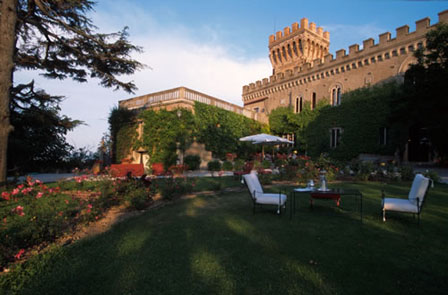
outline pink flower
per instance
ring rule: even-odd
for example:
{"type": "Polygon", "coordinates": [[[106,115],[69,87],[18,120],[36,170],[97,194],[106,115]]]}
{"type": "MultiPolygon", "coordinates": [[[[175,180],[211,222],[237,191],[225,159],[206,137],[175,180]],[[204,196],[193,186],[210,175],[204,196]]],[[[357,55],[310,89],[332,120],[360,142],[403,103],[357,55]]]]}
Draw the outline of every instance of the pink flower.
{"type": "Polygon", "coordinates": [[[6,192],[2,192],[1,197],[2,195],[2,198],[8,201],[9,199],[10,201],[10,193],[6,192]]]}
{"type": "Polygon", "coordinates": [[[67,200],[64,201],[66,202],[64,203],[69,204],[69,201],[67,200]]]}
{"type": "Polygon", "coordinates": [[[89,210],[88,208],[86,212],[88,213],[92,212],[91,211],[90,207],[89,210]]]}
{"type": "Polygon", "coordinates": [[[27,194],[33,190],[34,189],[30,187],[28,188],[24,188],[22,191],[23,194],[27,194]]]}
{"type": "Polygon", "coordinates": [[[37,179],[35,182],[37,184],[42,184],[42,182],[41,181],[37,179]]]}
{"type": "Polygon", "coordinates": [[[19,189],[21,189],[25,187],[23,186],[25,185],[21,184],[16,187],[19,189]]]}
{"type": "Polygon", "coordinates": [[[12,212],[14,212],[18,215],[20,216],[24,216],[26,214],[23,211],[23,207],[19,205],[16,208],[12,209],[12,212]]]}
{"type": "Polygon", "coordinates": [[[16,195],[20,192],[19,189],[20,188],[15,188],[11,193],[11,195],[16,195]]]}
{"type": "Polygon", "coordinates": [[[90,210],[93,206],[91,204],[88,204],[87,206],[90,210]]]}
{"type": "Polygon", "coordinates": [[[36,199],[38,199],[42,197],[43,196],[43,192],[38,192],[37,196],[36,194],[36,199]]]}
{"type": "Polygon", "coordinates": [[[16,259],[20,259],[21,257],[25,252],[25,250],[24,249],[20,249],[18,253],[14,256],[16,259]]]}

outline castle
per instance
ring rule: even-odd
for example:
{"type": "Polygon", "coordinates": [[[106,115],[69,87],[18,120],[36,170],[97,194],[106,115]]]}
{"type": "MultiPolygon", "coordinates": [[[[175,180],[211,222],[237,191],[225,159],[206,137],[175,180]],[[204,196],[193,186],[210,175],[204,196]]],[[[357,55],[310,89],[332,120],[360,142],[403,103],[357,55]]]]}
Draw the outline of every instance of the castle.
{"type": "MultiPolygon", "coordinates": [[[[272,75],[259,81],[243,86],[242,93],[244,108],[200,92],[183,87],[176,88],[119,101],[119,107],[133,109],[162,109],[173,110],[179,108],[185,108],[193,110],[195,101],[201,102],[234,112],[267,124],[271,111],[279,107],[291,107],[295,113],[300,113],[307,101],[313,110],[320,100],[328,100],[332,106],[339,106],[342,101],[342,94],[349,91],[390,80],[403,80],[404,74],[411,64],[415,62],[414,51],[425,46],[427,32],[436,26],[430,24],[430,19],[426,18],[416,21],[416,30],[410,33],[408,24],[397,28],[395,39],[389,31],[379,35],[379,41],[376,45],[372,38],[363,41],[362,50],[358,44],[349,46],[348,55],[345,49],[336,50],[336,58],[329,54],[330,34],[304,17],[299,24],[295,23],[274,35],[269,36],[269,56],[273,69],[272,75]]],[[[330,147],[335,147],[341,132],[338,128],[332,128],[330,147]]],[[[439,22],[448,22],[448,9],[438,14],[439,22]]],[[[132,150],[133,160],[143,157],[132,150]]],[[[142,125],[140,123],[138,129],[139,137],[142,133],[142,125]]],[[[202,145],[197,149],[203,153],[207,153],[202,145]]],[[[207,157],[200,157],[211,159],[211,155],[208,151],[207,157]]]]}
{"type": "MultiPolygon", "coordinates": [[[[243,86],[242,96],[244,107],[256,112],[258,120],[267,123],[270,112],[279,107],[292,107],[295,113],[300,113],[305,102],[309,102],[312,109],[316,106],[318,101],[322,99],[329,99],[331,106],[338,106],[341,102],[341,95],[348,91],[393,79],[401,79],[411,63],[415,62],[414,51],[425,46],[425,34],[434,27],[427,17],[416,22],[416,28],[415,32],[409,32],[409,26],[405,25],[397,28],[395,38],[391,38],[391,33],[387,32],[380,34],[378,44],[371,38],[363,41],[362,49],[356,44],[349,46],[348,55],[345,49],[336,51],[336,59],[328,51],[331,35],[320,27],[316,28],[316,24],[303,17],[299,24],[295,23],[281,31],[269,37],[269,56],[273,69],[273,74],[268,78],[243,86]]],[[[448,9],[438,14],[439,22],[448,22],[448,9]]]]}

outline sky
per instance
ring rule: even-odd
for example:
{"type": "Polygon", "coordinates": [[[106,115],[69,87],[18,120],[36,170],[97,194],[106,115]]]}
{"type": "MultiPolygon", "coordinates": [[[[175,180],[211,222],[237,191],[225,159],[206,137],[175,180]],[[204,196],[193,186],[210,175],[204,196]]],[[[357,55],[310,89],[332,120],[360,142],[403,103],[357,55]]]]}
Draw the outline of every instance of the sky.
{"type": "Polygon", "coordinates": [[[108,131],[107,119],[110,111],[121,100],[158,91],[184,86],[242,106],[241,94],[243,86],[270,76],[272,69],[268,56],[268,39],[270,35],[305,17],[330,32],[330,53],[335,54],[338,49],[346,49],[353,44],[359,44],[361,49],[363,39],[374,38],[378,43],[378,35],[389,31],[395,38],[395,28],[408,24],[411,32],[415,30],[415,21],[429,16],[432,25],[438,22],[438,13],[448,9],[448,1],[332,0],[259,1],[251,0],[198,1],[166,0],[162,1],[142,0],[97,0],[97,4],[89,15],[100,32],[111,33],[129,27],[130,42],[143,48],[143,53],[132,55],[147,67],[131,76],[119,77],[125,81],[134,81],[138,88],[134,94],[102,88],[95,79],[85,83],[44,79],[35,72],[21,71],[15,75],[16,82],[27,82],[33,78],[38,86],[53,95],[62,95],[66,97],[61,106],[61,114],[85,122],[67,135],[67,142],[77,148],[85,147],[95,151],[104,133],[108,131]]]}

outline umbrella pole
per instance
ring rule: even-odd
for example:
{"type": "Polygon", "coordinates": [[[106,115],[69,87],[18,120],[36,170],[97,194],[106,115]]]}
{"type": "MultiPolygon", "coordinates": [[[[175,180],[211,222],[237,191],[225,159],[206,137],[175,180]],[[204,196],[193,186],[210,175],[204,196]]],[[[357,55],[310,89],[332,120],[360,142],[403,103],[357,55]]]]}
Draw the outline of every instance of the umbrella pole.
{"type": "Polygon", "coordinates": [[[262,156],[261,163],[264,159],[264,145],[262,145],[262,156]]]}

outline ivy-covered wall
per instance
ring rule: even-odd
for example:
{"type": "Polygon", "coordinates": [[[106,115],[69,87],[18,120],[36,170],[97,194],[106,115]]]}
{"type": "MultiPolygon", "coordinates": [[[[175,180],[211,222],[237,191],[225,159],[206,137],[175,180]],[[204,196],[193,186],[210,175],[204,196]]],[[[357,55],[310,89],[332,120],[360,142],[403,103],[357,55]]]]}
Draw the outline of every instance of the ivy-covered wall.
{"type": "Polygon", "coordinates": [[[117,107],[111,110],[108,120],[110,133],[112,142],[112,162],[116,163],[127,157],[136,142],[138,134],[136,130],[137,126],[136,117],[136,113],[130,110],[117,107]]]}
{"type": "Polygon", "coordinates": [[[162,162],[166,168],[172,165],[176,164],[177,157],[176,153],[177,145],[181,151],[187,149],[194,139],[195,128],[195,120],[192,112],[186,109],[181,109],[172,111],[162,110],[158,111],[148,110],[143,111],[140,115],[144,125],[142,138],[139,144],[147,150],[150,157],[150,163],[162,162]]]}
{"type": "Polygon", "coordinates": [[[132,144],[137,147],[142,147],[146,149],[150,157],[150,163],[162,162],[166,168],[176,163],[177,157],[176,152],[178,148],[183,151],[187,150],[193,141],[205,144],[206,149],[212,152],[214,157],[224,159],[227,153],[236,153],[243,157],[256,151],[258,147],[239,141],[239,138],[250,135],[262,132],[266,132],[266,127],[255,121],[238,114],[217,107],[195,102],[194,113],[186,109],[181,109],[169,111],[163,109],[158,111],[150,110],[141,111],[139,117],[144,123],[142,139],[138,142],[135,137],[132,144]]]}
{"type": "Polygon", "coordinates": [[[307,144],[307,151],[310,156],[318,156],[325,151],[334,159],[349,160],[356,157],[361,153],[385,154],[393,155],[397,147],[401,147],[403,139],[398,136],[399,133],[396,125],[390,122],[392,102],[402,95],[402,89],[401,85],[394,83],[389,83],[382,85],[359,89],[344,94],[342,98],[342,103],[338,106],[332,106],[328,105],[320,109],[316,116],[308,125],[304,132],[307,144]],[[341,128],[342,132],[339,145],[335,148],[330,147],[331,128],[341,128]],[[385,128],[388,130],[387,145],[380,144],[380,128],[385,128]]]}
{"type": "Polygon", "coordinates": [[[213,106],[196,102],[195,105],[196,133],[198,142],[205,144],[207,150],[211,151],[215,157],[223,159],[226,153],[236,153],[240,156],[246,156],[250,153],[255,151],[258,147],[239,141],[239,138],[267,131],[267,127],[258,122],[241,115],[213,106]]]}

